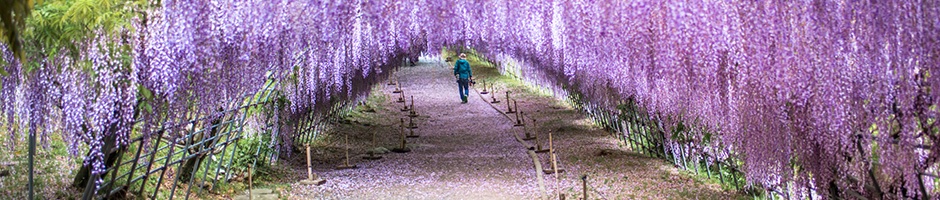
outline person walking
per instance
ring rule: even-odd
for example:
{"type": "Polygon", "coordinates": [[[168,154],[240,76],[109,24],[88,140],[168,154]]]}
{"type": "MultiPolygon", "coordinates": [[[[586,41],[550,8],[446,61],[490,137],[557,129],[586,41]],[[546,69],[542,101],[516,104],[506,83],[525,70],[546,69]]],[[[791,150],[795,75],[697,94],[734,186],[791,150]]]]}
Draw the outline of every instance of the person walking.
{"type": "Polygon", "coordinates": [[[467,103],[468,101],[470,80],[472,79],[472,73],[471,68],[469,63],[466,59],[466,54],[462,53],[459,56],[460,59],[455,62],[454,71],[454,75],[457,79],[458,87],[462,103],[467,103]]]}

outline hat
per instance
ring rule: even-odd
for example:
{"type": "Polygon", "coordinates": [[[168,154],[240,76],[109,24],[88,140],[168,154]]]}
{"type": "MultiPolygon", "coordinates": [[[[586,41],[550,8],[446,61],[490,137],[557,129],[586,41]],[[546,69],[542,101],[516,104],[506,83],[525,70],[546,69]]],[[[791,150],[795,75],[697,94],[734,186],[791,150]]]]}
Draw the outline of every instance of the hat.
{"type": "Polygon", "coordinates": [[[462,53],[458,56],[461,58],[466,58],[467,57],[466,54],[462,53]]]}

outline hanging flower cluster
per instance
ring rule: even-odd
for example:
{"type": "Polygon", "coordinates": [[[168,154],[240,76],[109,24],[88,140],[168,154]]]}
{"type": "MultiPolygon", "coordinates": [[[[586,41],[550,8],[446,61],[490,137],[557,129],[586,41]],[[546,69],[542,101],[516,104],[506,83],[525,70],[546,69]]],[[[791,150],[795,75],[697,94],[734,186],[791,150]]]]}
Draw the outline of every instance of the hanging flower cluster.
{"type": "Polygon", "coordinates": [[[916,196],[922,173],[935,166],[940,150],[936,124],[940,75],[940,18],[940,1],[848,1],[638,0],[634,1],[498,0],[292,0],[274,1],[252,0],[168,0],[136,17],[126,35],[97,37],[83,43],[81,57],[31,57],[37,65],[25,65],[14,60],[5,48],[0,107],[7,123],[28,124],[28,133],[46,133],[58,128],[70,139],[72,154],[79,154],[81,143],[92,147],[85,162],[102,171],[100,149],[108,137],[123,145],[138,119],[148,124],[178,122],[195,113],[207,113],[257,91],[269,81],[276,81],[291,105],[284,107],[296,118],[326,110],[338,102],[358,98],[404,60],[414,60],[423,52],[439,52],[442,47],[469,47],[491,58],[511,58],[525,63],[520,70],[527,79],[558,85],[584,95],[586,101],[612,108],[627,97],[660,116],[673,116],[676,120],[664,122],[667,128],[679,121],[695,121],[720,135],[720,142],[740,155],[749,183],[763,185],[792,182],[826,192],[833,185],[864,192],[870,169],[877,170],[882,183],[878,189],[900,198],[916,196]],[[129,44],[130,50],[116,49],[114,44],[129,44]]]}

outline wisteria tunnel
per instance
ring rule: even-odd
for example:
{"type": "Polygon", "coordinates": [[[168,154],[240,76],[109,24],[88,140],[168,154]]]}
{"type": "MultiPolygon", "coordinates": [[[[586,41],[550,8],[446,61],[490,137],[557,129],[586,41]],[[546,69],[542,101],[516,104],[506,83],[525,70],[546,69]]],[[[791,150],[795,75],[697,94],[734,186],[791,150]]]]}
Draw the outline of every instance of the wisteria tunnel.
{"type": "Polygon", "coordinates": [[[940,0],[300,0],[4,0],[0,2],[0,134],[0,199],[899,199],[940,199],[940,125],[940,89],[940,34],[940,0]]]}

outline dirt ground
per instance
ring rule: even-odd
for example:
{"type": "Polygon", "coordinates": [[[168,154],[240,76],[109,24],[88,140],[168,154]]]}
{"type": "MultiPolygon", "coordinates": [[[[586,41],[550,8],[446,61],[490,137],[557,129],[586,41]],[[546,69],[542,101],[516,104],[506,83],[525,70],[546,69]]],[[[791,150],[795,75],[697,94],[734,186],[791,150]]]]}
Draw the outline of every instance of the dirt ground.
{"type": "MultiPolygon", "coordinates": [[[[400,145],[399,118],[408,123],[408,112],[399,111],[404,105],[396,102],[399,94],[393,94],[394,85],[375,90],[370,98],[352,114],[337,124],[333,133],[321,136],[321,142],[313,145],[313,171],[328,181],[320,186],[292,183],[286,198],[294,199],[557,199],[560,194],[571,200],[582,196],[582,176],[586,175],[589,199],[735,199],[743,197],[733,192],[722,190],[720,186],[681,172],[665,161],[629,152],[615,137],[593,125],[584,115],[565,105],[555,97],[537,94],[522,86],[508,86],[522,111],[539,122],[535,130],[529,123],[530,134],[539,135],[541,144],[547,146],[547,134],[552,131],[559,165],[565,171],[557,176],[544,174],[541,170],[550,168],[550,157],[548,153],[534,153],[526,148],[536,141],[522,141],[523,128],[513,126],[512,114],[504,115],[506,102],[493,106],[489,104],[492,94],[482,95],[472,89],[469,104],[461,104],[451,65],[436,60],[423,60],[416,66],[403,67],[396,74],[407,99],[413,96],[418,117],[414,119],[418,127],[413,131],[421,137],[406,139],[411,152],[382,154],[383,159],[371,161],[362,158],[366,151],[378,147],[391,149],[400,145]],[[347,146],[350,154],[350,163],[357,165],[357,169],[336,170],[336,166],[342,163],[347,146]],[[344,144],[344,136],[349,136],[349,145],[344,144]],[[372,133],[377,138],[373,146],[372,133]]],[[[295,172],[293,178],[298,181],[307,177],[303,154],[292,156],[295,172]]],[[[478,70],[475,65],[474,76],[484,78],[498,76],[494,69],[478,70]]],[[[496,98],[503,100],[505,94],[501,90],[496,98]]]]}

